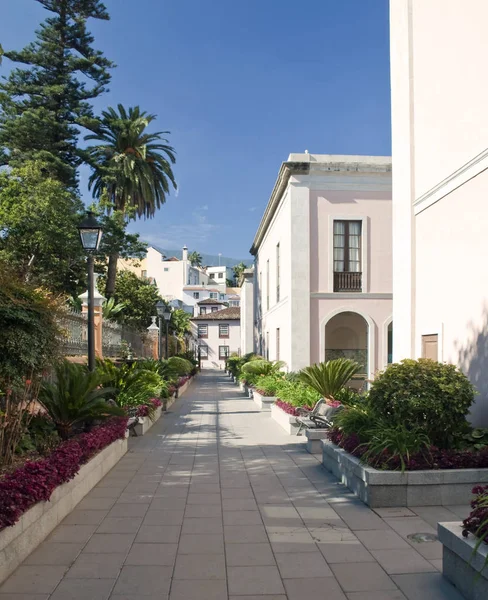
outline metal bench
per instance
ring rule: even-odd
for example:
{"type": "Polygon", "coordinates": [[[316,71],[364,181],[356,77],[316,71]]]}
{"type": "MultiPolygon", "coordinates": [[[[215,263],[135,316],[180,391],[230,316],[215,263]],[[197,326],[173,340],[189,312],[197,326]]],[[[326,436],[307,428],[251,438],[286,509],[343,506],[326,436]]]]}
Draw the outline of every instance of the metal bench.
{"type": "Polygon", "coordinates": [[[299,425],[297,435],[301,435],[302,429],[326,429],[331,427],[336,414],[344,407],[342,405],[335,407],[328,404],[324,398],[321,398],[310,412],[302,408],[298,408],[299,414],[296,418],[296,421],[299,425]]]}

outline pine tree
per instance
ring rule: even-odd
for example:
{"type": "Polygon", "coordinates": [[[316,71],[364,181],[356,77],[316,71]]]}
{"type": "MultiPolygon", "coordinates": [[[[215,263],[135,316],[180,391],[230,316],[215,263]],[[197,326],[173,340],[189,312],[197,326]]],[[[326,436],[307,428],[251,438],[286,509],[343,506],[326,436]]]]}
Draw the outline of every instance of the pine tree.
{"type": "Polygon", "coordinates": [[[51,175],[70,187],[75,187],[77,183],[76,171],[84,155],[77,147],[77,137],[80,131],[79,127],[93,127],[95,121],[89,101],[103,93],[110,79],[109,69],[114,65],[101,52],[93,48],[94,37],[87,31],[87,19],[109,20],[109,16],[103,3],[99,0],[35,0],[51,13],[36,32],[36,40],[20,51],[4,51],[4,57],[23,65],[12,70],[8,78],[0,83],[0,164],[18,165],[29,159],[41,160],[46,165],[51,175]]]}

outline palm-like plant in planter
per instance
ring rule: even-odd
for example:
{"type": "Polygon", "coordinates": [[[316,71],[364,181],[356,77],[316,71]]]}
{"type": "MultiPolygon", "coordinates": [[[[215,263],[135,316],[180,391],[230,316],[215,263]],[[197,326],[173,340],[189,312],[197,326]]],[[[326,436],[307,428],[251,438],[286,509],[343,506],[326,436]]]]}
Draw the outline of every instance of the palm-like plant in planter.
{"type": "Polygon", "coordinates": [[[124,416],[124,412],[121,408],[108,404],[105,398],[114,392],[113,388],[101,388],[103,379],[98,372],[90,372],[85,366],[64,361],[55,367],[56,383],[44,382],[39,393],[39,401],[53,421],[61,438],[65,440],[88,424],[96,420],[102,420],[114,416],[124,416]]]}
{"type": "Polygon", "coordinates": [[[324,399],[334,401],[337,394],[344,388],[347,383],[360,369],[360,365],[354,361],[347,359],[341,358],[317,364],[304,368],[300,373],[299,377],[300,381],[317,391],[324,399]]]}
{"type": "Polygon", "coordinates": [[[265,375],[263,376],[272,375],[277,373],[287,364],[282,361],[273,361],[271,362],[264,359],[255,359],[248,362],[243,365],[241,371],[244,374],[255,375],[253,376],[265,375]]]}

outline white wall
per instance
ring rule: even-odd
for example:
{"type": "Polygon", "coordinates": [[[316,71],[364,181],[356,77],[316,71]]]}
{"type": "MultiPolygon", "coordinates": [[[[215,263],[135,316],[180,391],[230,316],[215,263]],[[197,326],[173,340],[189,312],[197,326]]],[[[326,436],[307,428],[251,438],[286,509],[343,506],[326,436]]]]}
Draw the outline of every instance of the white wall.
{"type": "Polygon", "coordinates": [[[225,359],[219,360],[219,346],[228,346],[230,354],[240,352],[240,344],[241,336],[239,320],[230,320],[226,321],[220,320],[202,320],[192,321],[193,335],[197,344],[208,346],[208,359],[202,359],[202,368],[224,368],[225,364],[225,359]],[[208,338],[201,339],[197,339],[198,324],[208,324],[208,338]],[[219,338],[219,324],[229,324],[229,338],[219,338]]]}
{"type": "Polygon", "coordinates": [[[488,204],[485,199],[488,182],[488,115],[485,107],[488,85],[483,75],[488,47],[486,24],[488,20],[488,3],[484,0],[390,0],[393,162],[394,315],[394,360],[421,356],[421,335],[438,334],[438,360],[455,363],[466,372],[480,392],[473,410],[473,420],[477,425],[488,426],[488,292],[485,275],[487,255],[485,235],[488,224],[488,204]]]}
{"type": "Polygon", "coordinates": [[[254,346],[254,335],[253,337],[254,328],[254,273],[246,273],[244,276],[240,297],[241,305],[241,341],[240,346],[242,355],[244,355],[255,351],[254,346]]]}
{"type": "Polygon", "coordinates": [[[256,317],[258,321],[257,334],[255,341],[255,350],[258,354],[261,350],[271,360],[277,360],[276,329],[280,328],[280,348],[279,354],[280,360],[285,361],[289,370],[294,368],[292,356],[290,301],[291,281],[291,211],[290,194],[286,192],[265,235],[256,257],[255,278],[256,301],[257,305],[256,317]],[[280,301],[276,302],[276,250],[278,242],[280,246],[280,301]],[[269,309],[267,305],[267,279],[266,272],[269,259],[269,309]],[[260,349],[259,338],[260,334],[263,342],[260,349]],[[269,339],[269,347],[266,348],[266,339],[269,339]]]}

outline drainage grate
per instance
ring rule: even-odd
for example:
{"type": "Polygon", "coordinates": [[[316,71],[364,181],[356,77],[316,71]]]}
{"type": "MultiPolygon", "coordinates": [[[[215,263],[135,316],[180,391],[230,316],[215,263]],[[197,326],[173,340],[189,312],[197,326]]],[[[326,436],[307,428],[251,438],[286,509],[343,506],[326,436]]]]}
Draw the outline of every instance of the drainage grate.
{"type": "Polygon", "coordinates": [[[414,533],[416,534],[411,534],[407,535],[408,539],[417,543],[434,542],[438,540],[437,536],[433,534],[429,533],[414,533]]]}

